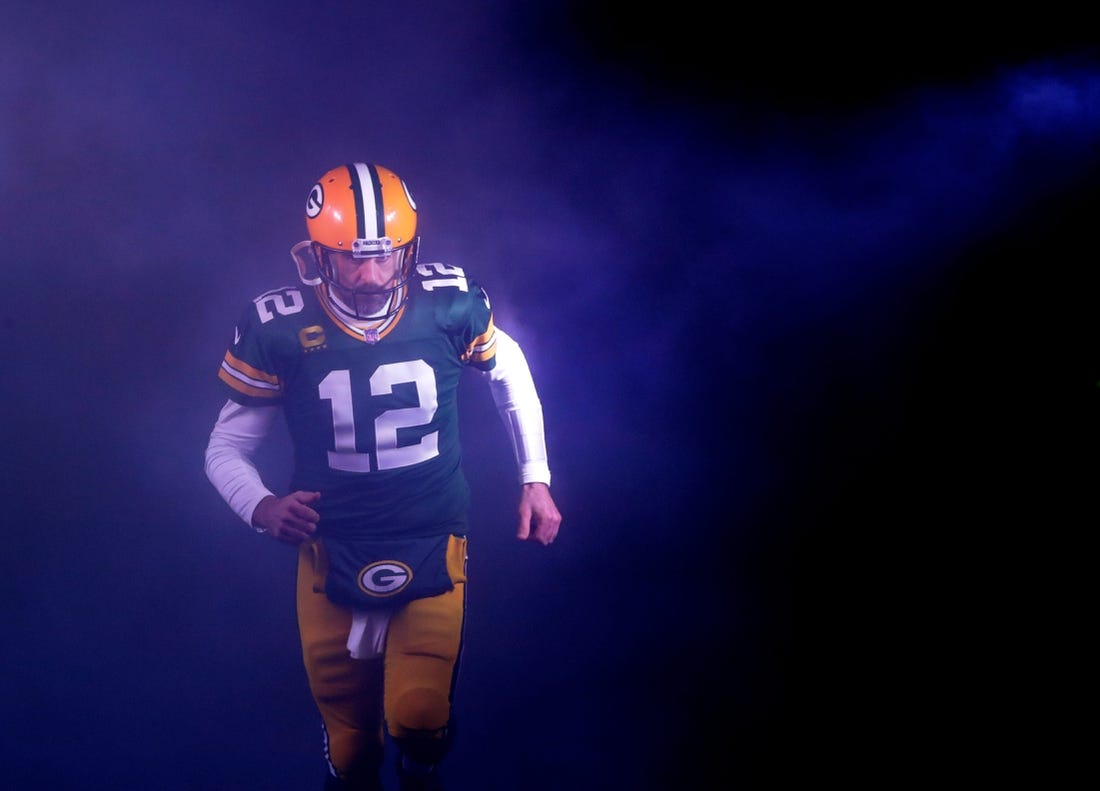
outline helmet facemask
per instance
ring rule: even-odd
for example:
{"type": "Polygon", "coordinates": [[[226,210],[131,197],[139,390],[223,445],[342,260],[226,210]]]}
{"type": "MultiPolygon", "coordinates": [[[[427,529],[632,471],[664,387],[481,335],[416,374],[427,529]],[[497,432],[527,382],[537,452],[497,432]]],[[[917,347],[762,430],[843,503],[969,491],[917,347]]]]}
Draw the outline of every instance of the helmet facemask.
{"type": "Polygon", "coordinates": [[[415,238],[408,244],[394,248],[390,239],[385,237],[379,239],[354,239],[351,251],[336,249],[308,240],[299,243],[290,251],[298,267],[300,279],[308,285],[322,286],[326,295],[339,309],[358,320],[383,320],[397,313],[403,305],[407,294],[406,286],[412,270],[416,263],[419,239],[415,238]],[[371,267],[367,270],[359,271],[359,267],[371,267]]]}

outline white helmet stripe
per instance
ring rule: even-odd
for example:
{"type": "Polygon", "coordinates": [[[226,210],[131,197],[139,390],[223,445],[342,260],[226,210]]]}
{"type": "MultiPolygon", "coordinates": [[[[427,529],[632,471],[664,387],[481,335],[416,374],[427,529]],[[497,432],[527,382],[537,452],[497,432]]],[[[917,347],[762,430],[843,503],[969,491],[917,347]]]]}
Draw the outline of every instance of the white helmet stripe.
{"type": "Polygon", "coordinates": [[[363,163],[355,163],[352,167],[352,182],[357,202],[357,238],[376,239],[385,235],[385,226],[380,187],[376,171],[373,167],[363,163]]]}

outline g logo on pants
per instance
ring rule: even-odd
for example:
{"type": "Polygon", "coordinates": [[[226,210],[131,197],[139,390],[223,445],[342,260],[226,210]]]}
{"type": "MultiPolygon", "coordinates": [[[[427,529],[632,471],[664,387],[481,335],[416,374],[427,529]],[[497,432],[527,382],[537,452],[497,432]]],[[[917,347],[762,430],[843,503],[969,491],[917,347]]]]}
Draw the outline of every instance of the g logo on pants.
{"type": "Polygon", "coordinates": [[[407,565],[398,561],[386,560],[372,563],[364,567],[358,574],[358,586],[365,594],[375,597],[384,598],[395,595],[409,585],[413,577],[412,569],[407,565]]]}

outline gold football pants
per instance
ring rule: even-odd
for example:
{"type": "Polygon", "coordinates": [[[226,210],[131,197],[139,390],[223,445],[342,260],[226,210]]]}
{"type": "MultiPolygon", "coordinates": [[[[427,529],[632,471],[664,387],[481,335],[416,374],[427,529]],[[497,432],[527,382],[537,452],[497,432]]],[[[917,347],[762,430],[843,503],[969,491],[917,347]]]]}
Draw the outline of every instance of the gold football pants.
{"type": "Polygon", "coordinates": [[[312,695],[322,716],[326,737],[326,753],[331,766],[340,777],[350,781],[378,770],[384,751],[384,726],[394,739],[422,738],[441,739],[450,719],[452,695],[461,643],[465,604],[466,539],[452,536],[447,549],[447,564],[456,586],[450,591],[437,596],[415,600],[398,609],[391,617],[383,658],[360,660],[351,658],[347,646],[352,610],[333,604],[324,594],[325,561],[315,542],[302,543],[298,554],[297,611],[304,663],[312,695]]]}

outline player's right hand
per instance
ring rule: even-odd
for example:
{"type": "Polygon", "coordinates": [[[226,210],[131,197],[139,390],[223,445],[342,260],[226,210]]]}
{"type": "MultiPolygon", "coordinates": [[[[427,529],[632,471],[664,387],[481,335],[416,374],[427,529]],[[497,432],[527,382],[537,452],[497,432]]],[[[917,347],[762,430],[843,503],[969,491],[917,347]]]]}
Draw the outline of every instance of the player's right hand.
{"type": "Polygon", "coordinates": [[[268,496],[261,500],[253,512],[252,519],[253,526],[267,533],[273,538],[293,545],[297,545],[313,536],[316,530],[320,515],[310,505],[320,498],[320,492],[295,491],[283,497],[268,496]]]}

